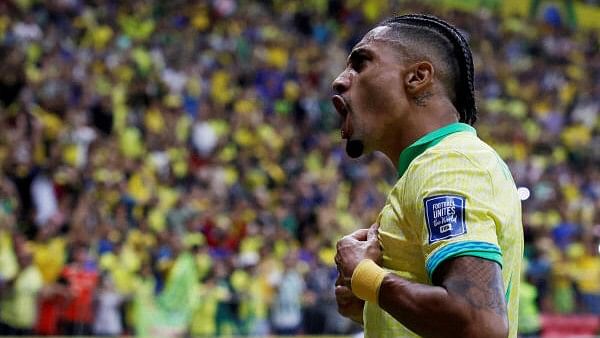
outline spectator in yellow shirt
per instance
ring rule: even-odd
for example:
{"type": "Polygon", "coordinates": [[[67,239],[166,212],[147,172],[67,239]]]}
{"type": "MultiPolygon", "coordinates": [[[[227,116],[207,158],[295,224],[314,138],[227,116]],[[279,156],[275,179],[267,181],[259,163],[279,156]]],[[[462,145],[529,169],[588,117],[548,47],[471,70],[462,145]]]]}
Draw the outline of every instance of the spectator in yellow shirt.
{"type": "Polygon", "coordinates": [[[37,301],[38,293],[41,289],[43,284],[41,273],[33,262],[33,257],[30,248],[23,243],[16,247],[16,251],[20,270],[15,278],[8,283],[8,287],[2,292],[3,296],[0,302],[0,335],[14,335],[18,336],[31,335],[37,319],[37,301]]]}

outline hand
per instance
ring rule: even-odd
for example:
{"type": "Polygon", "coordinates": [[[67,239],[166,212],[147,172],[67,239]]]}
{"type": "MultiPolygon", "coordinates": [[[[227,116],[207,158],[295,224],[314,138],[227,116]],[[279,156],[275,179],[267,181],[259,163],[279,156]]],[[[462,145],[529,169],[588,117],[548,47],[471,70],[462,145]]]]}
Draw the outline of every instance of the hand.
{"type": "Polygon", "coordinates": [[[349,287],[342,285],[343,281],[340,273],[336,282],[335,292],[336,302],[338,307],[338,311],[341,315],[350,319],[360,324],[364,323],[363,322],[363,315],[364,301],[358,298],[354,295],[349,287]]]}
{"type": "Polygon", "coordinates": [[[368,229],[361,229],[353,233],[342,238],[337,244],[337,251],[335,259],[339,274],[340,285],[350,287],[350,281],[355,268],[364,259],[370,259],[379,264],[381,260],[382,253],[378,238],[378,229],[379,225],[375,223],[368,229]]]}

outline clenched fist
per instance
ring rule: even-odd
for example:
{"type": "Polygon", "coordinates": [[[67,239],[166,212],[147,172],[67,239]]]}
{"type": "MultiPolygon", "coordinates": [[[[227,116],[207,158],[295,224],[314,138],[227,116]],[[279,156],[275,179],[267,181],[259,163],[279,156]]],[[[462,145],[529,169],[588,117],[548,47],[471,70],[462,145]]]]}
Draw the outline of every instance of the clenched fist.
{"type": "Polygon", "coordinates": [[[378,224],[374,224],[368,229],[360,229],[351,234],[344,237],[337,242],[337,250],[335,260],[338,270],[338,278],[336,282],[335,294],[339,312],[344,316],[349,318],[357,322],[362,323],[362,314],[364,305],[364,301],[356,297],[351,290],[351,278],[355,268],[364,259],[371,259],[377,263],[381,262],[382,253],[378,238],[378,224]]]}

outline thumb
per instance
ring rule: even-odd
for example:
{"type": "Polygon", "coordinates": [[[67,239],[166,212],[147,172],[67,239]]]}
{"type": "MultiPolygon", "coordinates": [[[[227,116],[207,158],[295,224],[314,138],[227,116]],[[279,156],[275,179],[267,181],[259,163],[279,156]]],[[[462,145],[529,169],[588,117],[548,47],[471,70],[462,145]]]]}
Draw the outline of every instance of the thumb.
{"type": "Polygon", "coordinates": [[[367,240],[373,240],[377,239],[379,224],[377,223],[375,223],[371,225],[371,226],[368,230],[367,236],[367,240]]]}
{"type": "Polygon", "coordinates": [[[368,230],[366,229],[360,229],[350,234],[350,237],[356,239],[354,240],[363,241],[367,239],[368,239],[368,230]]]}

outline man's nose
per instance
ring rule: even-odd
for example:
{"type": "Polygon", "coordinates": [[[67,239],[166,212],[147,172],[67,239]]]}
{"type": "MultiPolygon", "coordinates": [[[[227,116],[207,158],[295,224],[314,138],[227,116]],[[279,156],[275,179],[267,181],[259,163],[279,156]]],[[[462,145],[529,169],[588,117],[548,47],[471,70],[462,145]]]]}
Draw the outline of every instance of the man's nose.
{"type": "Polygon", "coordinates": [[[332,84],[332,88],[335,94],[342,94],[347,91],[350,87],[351,83],[351,80],[349,75],[347,71],[344,71],[334,80],[332,84]]]}

